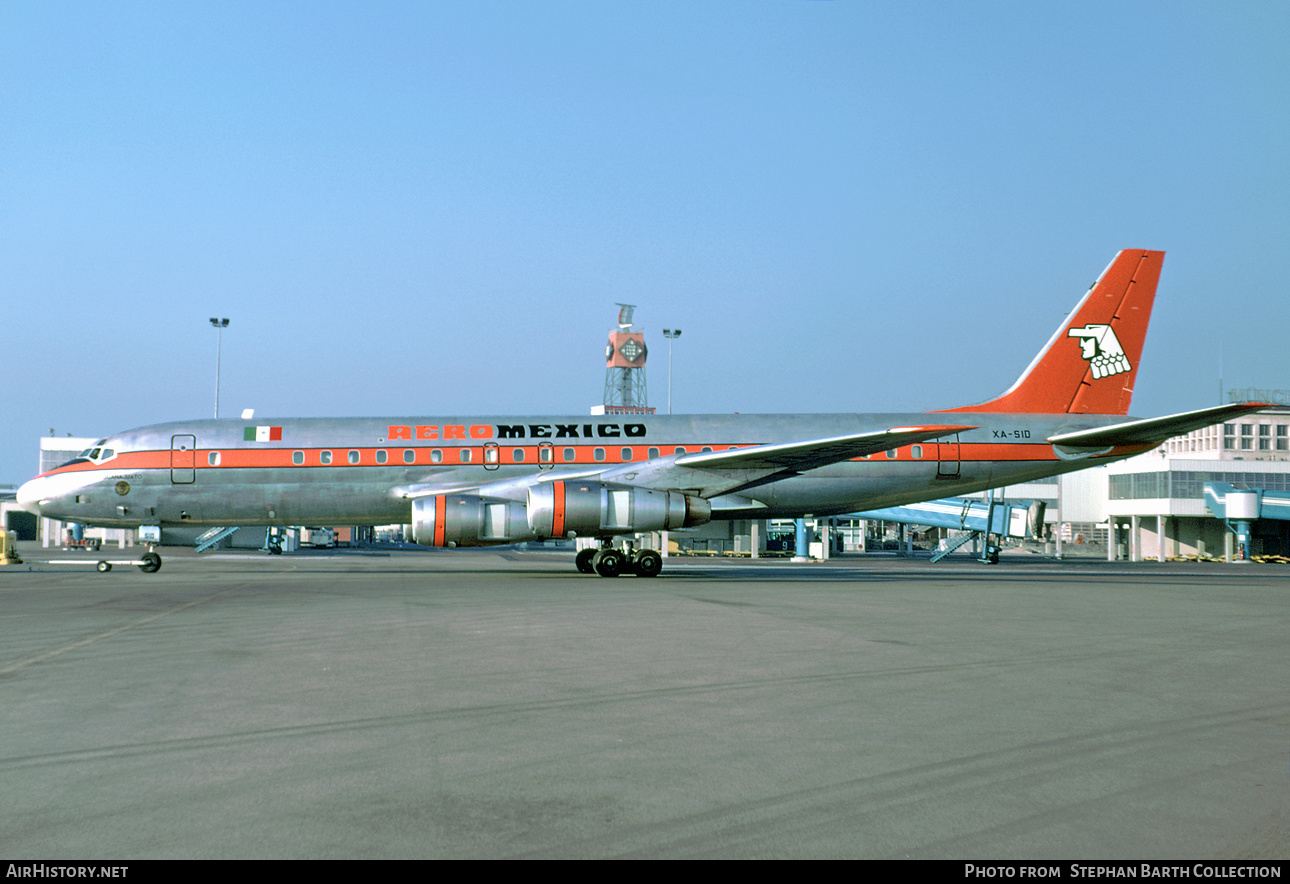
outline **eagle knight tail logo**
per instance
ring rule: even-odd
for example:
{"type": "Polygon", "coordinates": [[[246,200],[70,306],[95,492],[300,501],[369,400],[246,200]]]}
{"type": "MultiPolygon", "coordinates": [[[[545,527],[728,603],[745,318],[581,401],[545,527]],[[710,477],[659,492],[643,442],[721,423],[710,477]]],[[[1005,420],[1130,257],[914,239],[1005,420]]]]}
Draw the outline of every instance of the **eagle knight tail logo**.
{"type": "Polygon", "coordinates": [[[1068,329],[1068,337],[1078,337],[1083,353],[1083,358],[1090,362],[1094,379],[1131,371],[1131,365],[1123,348],[1111,327],[1104,324],[1089,324],[1082,327],[1068,329]]]}

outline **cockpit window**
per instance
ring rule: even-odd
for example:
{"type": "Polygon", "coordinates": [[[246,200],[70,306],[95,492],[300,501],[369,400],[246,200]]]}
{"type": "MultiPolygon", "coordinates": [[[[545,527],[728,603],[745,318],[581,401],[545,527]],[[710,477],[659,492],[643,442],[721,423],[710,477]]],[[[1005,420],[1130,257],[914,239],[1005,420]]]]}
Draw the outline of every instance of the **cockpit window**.
{"type": "Polygon", "coordinates": [[[115,456],[115,450],[110,448],[94,447],[83,451],[70,463],[80,460],[89,460],[98,463],[108,460],[115,456]]]}

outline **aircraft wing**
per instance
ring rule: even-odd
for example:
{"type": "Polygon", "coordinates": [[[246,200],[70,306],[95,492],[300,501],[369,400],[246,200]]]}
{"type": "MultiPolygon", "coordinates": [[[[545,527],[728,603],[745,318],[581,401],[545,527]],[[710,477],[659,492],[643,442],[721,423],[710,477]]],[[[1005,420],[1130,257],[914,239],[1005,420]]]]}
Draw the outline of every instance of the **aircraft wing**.
{"type": "Polygon", "coordinates": [[[927,425],[892,428],[874,432],[784,443],[775,443],[739,449],[681,455],[676,460],[677,466],[707,469],[742,469],[802,472],[846,460],[867,456],[890,449],[976,428],[964,425],[927,425]]]}
{"type": "Polygon", "coordinates": [[[1268,403],[1249,402],[1217,406],[1161,417],[1130,421],[1109,426],[1057,434],[1046,439],[1050,443],[1067,448],[1107,448],[1126,445],[1155,445],[1168,439],[1197,429],[1214,425],[1228,419],[1270,407],[1268,403]]]}
{"type": "Polygon", "coordinates": [[[891,428],[879,431],[782,443],[773,443],[729,450],[676,455],[638,464],[626,464],[606,471],[600,475],[604,481],[638,485],[659,489],[677,490],[707,499],[732,494],[835,463],[975,428],[969,425],[945,425],[938,424],[891,428]]]}

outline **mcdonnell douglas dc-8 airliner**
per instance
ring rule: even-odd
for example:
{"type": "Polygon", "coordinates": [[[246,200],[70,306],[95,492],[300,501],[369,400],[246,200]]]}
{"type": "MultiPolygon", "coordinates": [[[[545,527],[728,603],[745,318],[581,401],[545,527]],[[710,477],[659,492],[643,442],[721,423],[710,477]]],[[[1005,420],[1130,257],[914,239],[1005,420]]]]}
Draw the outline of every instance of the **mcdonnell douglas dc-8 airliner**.
{"type": "MultiPolygon", "coordinates": [[[[1013,386],[989,402],[927,413],[790,415],[435,417],[281,419],[259,423],[219,420],[167,423],[111,435],[67,463],[28,481],[17,493],[22,506],[44,517],[108,527],[354,525],[409,524],[416,543],[439,547],[468,547],[580,536],[600,539],[600,547],[579,551],[576,567],[605,576],[659,574],[664,564],[658,551],[613,544],[633,534],[693,527],[714,520],[824,516],[887,507],[1014,484],[1107,463],[1149,450],[1170,437],[1267,406],[1261,403],[1232,404],[1144,420],[1127,416],[1164,254],[1159,251],[1121,251],[1013,386]]],[[[154,572],[162,562],[151,548],[140,566],[154,572]]]]}

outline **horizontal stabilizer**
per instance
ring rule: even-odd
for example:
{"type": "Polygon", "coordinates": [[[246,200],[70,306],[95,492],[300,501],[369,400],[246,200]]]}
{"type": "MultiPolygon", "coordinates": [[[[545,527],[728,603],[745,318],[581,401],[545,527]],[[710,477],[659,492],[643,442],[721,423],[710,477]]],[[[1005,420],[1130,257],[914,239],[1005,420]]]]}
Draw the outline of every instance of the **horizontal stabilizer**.
{"type": "Polygon", "coordinates": [[[1131,421],[1110,426],[1061,433],[1048,438],[1047,442],[1067,448],[1103,448],[1125,445],[1154,445],[1176,436],[1270,407],[1267,403],[1251,402],[1217,406],[1161,417],[1131,421]]]}
{"type": "Polygon", "coordinates": [[[739,469],[801,472],[852,459],[977,428],[969,425],[926,425],[891,428],[881,431],[785,443],[776,443],[732,450],[681,455],[676,462],[678,466],[707,469],[739,469]]]}

